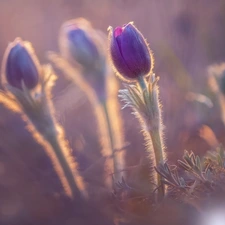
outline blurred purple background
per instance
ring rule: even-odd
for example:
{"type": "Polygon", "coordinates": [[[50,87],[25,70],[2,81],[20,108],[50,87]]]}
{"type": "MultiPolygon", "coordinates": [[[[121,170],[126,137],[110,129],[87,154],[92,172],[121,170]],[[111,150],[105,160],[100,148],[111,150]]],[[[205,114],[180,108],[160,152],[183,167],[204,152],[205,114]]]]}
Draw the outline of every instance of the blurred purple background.
{"type": "MultiPolygon", "coordinates": [[[[58,51],[58,36],[60,27],[64,21],[79,17],[84,17],[92,22],[93,27],[100,29],[106,33],[109,25],[115,27],[133,20],[148,42],[155,55],[155,72],[160,78],[160,91],[163,108],[163,116],[165,124],[165,140],[167,147],[169,159],[174,162],[183,155],[183,149],[192,150],[202,155],[211,148],[210,144],[198,133],[203,124],[211,128],[220,142],[224,142],[225,131],[219,116],[218,107],[208,108],[204,105],[196,102],[185,100],[188,92],[196,92],[210,96],[210,92],[207,86],[207,77],[206,68],[211,64],[225,61],[225,0],[143,0],[139,1],[131,0],[0,0],[0,56],[1,60],[8,43],[19,37],[32,43],[39,58],[42,63],[47,63],[46,51],[58,51]]],[[[26,130],[26,124],[18,117],[0,105],[0,224],[57,224],[68,219],[67,224],[73,224],[75,220],[72,216],[70,221],[66,212],[61,212],[63,208],[68,207],[68,202],[59,201],[59,193],[62,192],[59,182],[46,156],[40,146],[38,146],[26,130]]],[[[83,93],[77,89],[74,96],[66,96],[69,83],[58,70],[59,79],[55,88],[53,98],[58,119],[65,128],[68,139],[80,163],[80,168],[82,172],[99,158],[99,146],[94,117],[90,104],[83,93]]],[[[136,119],[130,113],[130,109],[122,111],[125,124],[126,140],[130,144],[127,150],[127,165],[131,166],[139,164],[144,151],[143,139],[136,119]]],[[[203,127],[208,140],[214,138],[208,128],[203,127]]],[[[90,224],[90,222],[80,222],[80,224],[90,224]]],[[[94,183],[94,187],[98,190],[98,186],[94,183]]]]}

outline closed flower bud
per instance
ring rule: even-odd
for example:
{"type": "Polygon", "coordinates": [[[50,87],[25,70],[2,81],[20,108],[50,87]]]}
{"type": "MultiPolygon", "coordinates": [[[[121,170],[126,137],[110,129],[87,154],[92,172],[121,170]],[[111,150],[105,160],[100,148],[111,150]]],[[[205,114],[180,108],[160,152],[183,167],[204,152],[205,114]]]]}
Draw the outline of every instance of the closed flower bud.
{"type": "Polygon", "coordinates": [[[111,58],[117,73],[123,76],[127,80],[131,80],[136,79],[140,76],[143,76],[149,74],[153,66],[153,57],[151,52],[142,34],[138,30],[132,23],[128,23],[122,27],[118,27],[115,29],[110,28],[110,32],[109,36],[110,40],[110,50],[111,58]]]}
{"type": "Polygon", "coordinates": [[[106,75],[108,71],[106,48],[107,38],[101,31],[95,30],[87,20],[82,18],[77,19],[71,20],[66,22],[62,25],[59,43],[60,47],[60,51],[63,57],[68,61],[73,64],[77,64],[81,65],[82,71],[81,73],[85,81],[86,81],[92,86],[101,102],[106,100],[106,75]]]}
{"type": "Polygon", "coordinates": [[[61,29],[60,42],[61,52],[64,57],[71,62],[75,60],[78,63],[87,70],[97,70],[102,67],[105,61],[104,57],[102,57],[102,50],[100,46],[100,41],[98,35],[98,31],[94,30],[91,26],[89,22],[85,19],[79,18],[79,19],[68,21],[64,23],[61,29]]]}
{"type": "Polygon", "coordinates": [[[6,82],[12,86],[17,88],[22,89],[22,80],[28,89],[32,89],[36,87],[38,83],[39,79],[39,64],[37,60],[35,55],[33,54],[32,49],[29,44],[28,42],[23,42],[21,39],[17,38],[14,42],[9,45],[5,53],[3,64],[3,69],[5,76],[6,82]]]}

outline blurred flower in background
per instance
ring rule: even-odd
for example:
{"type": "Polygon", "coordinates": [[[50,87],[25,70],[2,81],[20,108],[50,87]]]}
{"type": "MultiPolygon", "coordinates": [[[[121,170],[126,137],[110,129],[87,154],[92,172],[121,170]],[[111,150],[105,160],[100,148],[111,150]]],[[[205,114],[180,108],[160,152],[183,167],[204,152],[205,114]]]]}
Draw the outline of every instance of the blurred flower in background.
{"type": "Polygon", "coordinates": [[[23,42],[20,38],[16,38],[15,41],[10,44],[6,50],[3,63],[3,72],[8,83],[12,86],[17,88],[22,89],[23,83],[24,81],[25,86],[29,89],[33,89],[38,83],[40,72],[40,66],[37,58],[34,53],[33,55],[33,50],[28,42],[23,42]]]}
{"type": "Polygon", "coordinates": [[[80,68],[83,75],[83,79],[86,79],[93,87],[101,101],[105,101],[106,97],[106,92],[105,88],[106,76],[110,69],[107,66],[107,60],[106,49],[104,45],[106,42],[106,36],[100,31],[93,28],[92,27],[89,21],[83,18],[77,18],[79,19],[70,20],[64,23],[61,28],[59,42],[60,51],[63,57],[74,66],[80,68]]]}

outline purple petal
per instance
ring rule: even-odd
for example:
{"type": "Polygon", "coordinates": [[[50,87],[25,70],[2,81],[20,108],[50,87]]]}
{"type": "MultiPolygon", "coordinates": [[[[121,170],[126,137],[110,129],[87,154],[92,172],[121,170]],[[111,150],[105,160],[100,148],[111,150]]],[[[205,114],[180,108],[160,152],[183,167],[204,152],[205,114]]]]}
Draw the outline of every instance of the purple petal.
{"type": "Polygon", "coordinates": [[[114,64],[119,73],[120,73],[125,76],[127,75],[125,74],[130,74],[131,72],[126,63],[121,53],[121,50],[119,44],[117,40],[120,35],[118,37],[118,29],[117,29],[113,32],[111,41],[110,46],[111,57],[114,64]]]}
{"type": "Polygon", "coordinates": [[[123,28],[119,27],[116,27],[114,33],[116,39],[117,37],[117,36],[121,35],[123,31],[123,28]]]}
{"type": "Polygon", "coordinates": [[[9,84],[13,86],[21,89],[22,80],[23,80],[27,88],[30,89],[34,88],[37,85],[39,77],[39,74],[35,64],[32,58],[25,47],[19,43],[13,47],[9,53],[6,64],[6,78],[9,84]]]}
{"type": "Polygon", "coordinates": [[[133,74],[132,73],[133,78],[134,78],[141,75],[146,74],[150,71],[151,64],[149,51],[142,35],[132,24],[128,24],[128,25],[124,27],[123,33],[119,36],[118,37],[120,44],[123,57],[126,62],[128,67],[132,70],[133,74]]]}

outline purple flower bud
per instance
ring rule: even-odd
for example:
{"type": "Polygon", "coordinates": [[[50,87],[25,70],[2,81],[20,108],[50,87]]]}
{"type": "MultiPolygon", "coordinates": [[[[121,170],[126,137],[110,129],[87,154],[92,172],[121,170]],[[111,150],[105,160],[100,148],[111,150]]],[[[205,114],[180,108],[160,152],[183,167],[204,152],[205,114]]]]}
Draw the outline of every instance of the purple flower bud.
{"type": "Polygon", "coordinates": [[[90,40],[83,30],[82,30],[78,28],[77,29],[71,30],[68,33],[68,38],[71,43],[71,52],[73,56],[77,61],[79,63],[83,65],[84,64],[91,64],[96,61],[96,56],[98,59],[99,55],[97,48],[94,43],[90,40]]]}
{"type": "Polygon", "coordinates": [[[60,51],[63,57],[71,63],[79,63],[82,68],[82,74],[83,78],[92,86],[101,102],[106,100],[106,76],[108,68],[107,65],[106,48],[107,38],[101,31],[95,30],[87,20],[83,18],[79,18],[73,20],[67,21],[62,25],[59,43],[60,45],[60,51]]]}
{"type": "Polygon", "coordinates": [[[96,68],[99,68],[102,61],[102,57],[97,44],[96,41],[96,33],[91,26],[88,21],[87,21],[83,19],[78,19],[76,20],[68,21],[63,25],[61,30],[62,32],[61,47],[62,47],[61,51],[64,57],[71,61],[75,60],[77,62],[83,66],[84,68],[92,70],[96,68]]]}
{"type": "Polygon", "coordinates": [[[17,88],[22,89],[22,80],[28,89],[32,89],[37,86],[39,78],[39,74],[38,63],[34,55],[32,55],[31,49],[28,47],[27,42],[23,42],[21,39],[17,38],[14,42],[9,45],[5,53],[4,67],[5,77],[7,82],[12,86],[17,88]]]}
{"type": "Polygon", "coordinates": [[[147,75],[153,67],[153,58],[150,50],[142,34],[138,30],[132,23],[128,23],[122,27],[118,27],[110,32],[110,51],[112,60],[116,70],[120,74],[125,78],[128,78],[128,80],[136,79],[139,76],[147,75]]]}

